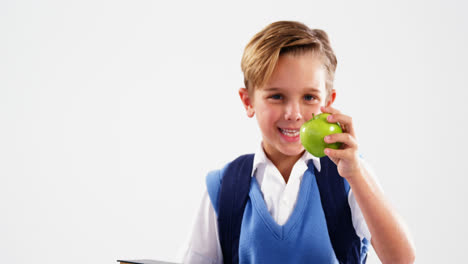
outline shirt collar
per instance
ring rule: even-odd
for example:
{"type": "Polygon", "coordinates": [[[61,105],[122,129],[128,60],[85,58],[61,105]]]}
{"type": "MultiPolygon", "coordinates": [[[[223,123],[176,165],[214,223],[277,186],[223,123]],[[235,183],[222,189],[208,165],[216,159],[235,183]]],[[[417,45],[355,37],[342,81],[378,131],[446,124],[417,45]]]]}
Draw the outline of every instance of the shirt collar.
{"type": "MultiPolygon", "coordinates": [[[[257,170],[258,169],[262,166],[266,166],[268,163],[272,163],[268,158],[265,153],[261,142],[258,147],[255,153],[254,158],[252,171],[251,176],[254,177],[257,170]]],[[[320,158],[314,156],[308,152],[304,150],[304,154],[301,156],[300,161],[304,162],[306,166],[310,160],[312,160],[316,169],[320,172],[321,169],[320,158]]]]}

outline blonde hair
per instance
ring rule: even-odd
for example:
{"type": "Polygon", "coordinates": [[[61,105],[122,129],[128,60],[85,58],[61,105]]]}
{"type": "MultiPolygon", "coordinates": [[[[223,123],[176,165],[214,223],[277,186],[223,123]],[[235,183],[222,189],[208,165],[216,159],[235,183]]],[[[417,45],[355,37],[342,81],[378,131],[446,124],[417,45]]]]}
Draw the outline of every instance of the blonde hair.
{"type": "Polygon", "coordinates": [[[334,76],[337,64],[337,59],[330,45],[329,39],[325,31],[318,29],[311,29],[302,23],[293,21],[279,21],[270,24],[254,36],[246,46],[244,52],[241,63],[241,68],[244,75],[244,83],[246,88],[250,91],[256,87],[263,86],[270,78],[274,70],[280,56],[286,54],[301,55],[307,52],[314,52],[321,56],[327,75],[326,88],[328,97],[333,87],[334,76]]]}

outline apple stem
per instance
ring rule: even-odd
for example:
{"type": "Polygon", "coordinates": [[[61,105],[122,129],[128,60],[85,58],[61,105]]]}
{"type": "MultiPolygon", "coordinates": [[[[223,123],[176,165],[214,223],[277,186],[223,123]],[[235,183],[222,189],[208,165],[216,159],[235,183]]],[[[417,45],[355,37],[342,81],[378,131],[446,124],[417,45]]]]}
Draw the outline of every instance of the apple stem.
{"type": "Polygon", "coordinates": [[[315,119],[315,113],[312,113],[312,119],[315,119]]]}

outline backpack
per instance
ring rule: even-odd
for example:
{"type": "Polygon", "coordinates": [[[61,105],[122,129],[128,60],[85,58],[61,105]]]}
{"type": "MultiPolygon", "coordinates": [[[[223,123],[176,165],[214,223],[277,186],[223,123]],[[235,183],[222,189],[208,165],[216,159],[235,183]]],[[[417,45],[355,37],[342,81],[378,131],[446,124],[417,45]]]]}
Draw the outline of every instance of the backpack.
{"type": "MultiPolygon", "coordinates": [[[[349,190],[349,185],[345,179],[339,175],[335,164],[327,156],[320,158],[321,170],[319,173],[311,160],[308,165],[310,171],[313,168],[320,194],[322,205],[325,215],[329,236],[336,256],[340,264],[366,263],[367,255],[367,247],[364,247],[361,253],[361,242],[355,231],[352,223],[351,212],[348,202],[347,195],[347,190],[349,190]]],[[[238,252],[241,226],[244,209],[249,198],[250,183],[253,164],[254,154],[247,154],[239,157],[230,163],[227,167],[222,179],[218,200],[218,218],[219,238],[223,255],[224,263],[238,264],[239,260],[238,252]]],[[[364,239],[365,245],[368,241],[364,239]]]]}

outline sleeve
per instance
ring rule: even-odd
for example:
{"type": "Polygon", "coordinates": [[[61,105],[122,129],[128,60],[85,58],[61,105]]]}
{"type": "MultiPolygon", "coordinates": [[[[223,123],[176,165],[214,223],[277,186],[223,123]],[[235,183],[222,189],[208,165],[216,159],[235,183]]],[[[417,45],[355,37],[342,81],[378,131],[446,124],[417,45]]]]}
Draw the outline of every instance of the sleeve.
{"type": "MultiPolygon", "coordinates": [[[[351,211],[353,225],[355,229],[356,233],[362,241],[365,237],[370,243],[371,239],[371,235],[361,210],[357,202],[351,188],[348,194],[348,201],[351,211]]],[[[379,188],[381,188],[380,184],[378,180],[375,176],[374,172],[370,165],[361,158],[361,162],[366,170],[369,172],[370,177],[374,178],[379,188]]]]}
{"type": "Polygon", "coordinates": [[[195,218],[193,225],[192,230],[185,247],[185,252],[183,255],[183,263],[190,264],[222,264],[223,262],[221,250],[218,235],[217,217],[214,209],[209,197],[207,189],[205,189],[202,197],[201,204],[195,218]]]}
{"type": "Polygon", "coordinates": [[[365,238],[369,241],[371,241],[371,235],[367,225],[363,216],[362,212],[359,207],[352,192],[352,190],[350,190],[348,196],[348,201],[351,209],[352,221],[355,230],[360,239],[362,240],[365,238]]]}

